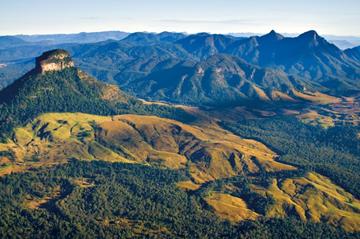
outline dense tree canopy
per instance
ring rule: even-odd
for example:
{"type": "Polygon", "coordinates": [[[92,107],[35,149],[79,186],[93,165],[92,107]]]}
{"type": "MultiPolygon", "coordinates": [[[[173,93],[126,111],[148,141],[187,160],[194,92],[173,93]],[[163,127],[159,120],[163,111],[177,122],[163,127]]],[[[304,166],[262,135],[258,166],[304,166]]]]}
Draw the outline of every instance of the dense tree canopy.
{"type": "Polygon", "coordinates": [[[249,120],[244,120],[234,124],[230,123],[223,123],[224,127],[241,136],[247,138],[252,138],[264,143],[280,155],[279,160],[300,166],[309,170],[314,170],[329,177],[335,182],[344,187],[350,192],[360,198],[360,179],[359,174],[360,166],[359,162],[360,148],[360,142],[356,134],[359,130],[359,126],[339,126],[327,129],[304,124],[296,119],[291,117],[268,118],[249,120]]]}
{"type": "Polygon", "coordinates": [[[186,193],[175,186],[176,182],[188,178],[182,171],[162,170],[146,166],[122,164],[112,164],[98,161],[90,162],[74,160],[67,164],[48,169],[38,169],[26,173],[9,175],[0,179],[0,199],[1,207],[0,234],[1,238],[106,238],[130,238],[139,237],[162,238],[318,238],[355,238],[360,235],[349,234],[325,224],[306,223],[293,219],[268,219],[255,222],[245,222],[238,224],[232,224],[221,220],[212,213],[197,194],[186,193]],[[48,197],[35,207],[31,207],[31,202],[48,197]]]}

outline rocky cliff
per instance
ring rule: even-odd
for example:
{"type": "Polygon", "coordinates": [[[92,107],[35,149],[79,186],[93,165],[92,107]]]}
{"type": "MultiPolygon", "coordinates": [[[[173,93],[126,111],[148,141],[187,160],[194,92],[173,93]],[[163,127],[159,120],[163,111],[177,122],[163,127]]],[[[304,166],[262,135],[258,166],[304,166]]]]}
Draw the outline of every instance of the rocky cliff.
{"type": "Polygon", "coordinates": [[[60,49],[55,49],[57,50],[52,50],[44,53],[40,56],[36,58],[36,69],[39,73],[43,73],[62,70],[66,68],[74,67],[74,63],[71,58],[69,53],[67,51],[60,49]]]}

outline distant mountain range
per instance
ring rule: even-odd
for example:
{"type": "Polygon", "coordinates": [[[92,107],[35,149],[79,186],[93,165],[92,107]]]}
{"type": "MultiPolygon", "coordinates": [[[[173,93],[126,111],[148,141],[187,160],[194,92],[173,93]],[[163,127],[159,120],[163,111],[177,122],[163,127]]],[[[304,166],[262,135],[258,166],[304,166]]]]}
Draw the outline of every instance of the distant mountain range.
{"type": "MultiPolygon", "coordinates": [[[[103,31],[101,32],[87,32],[64,34],[40,34],[28,35],[22,34],[16,35],[0,36],[0,48],[12,46],[17,42],[21,45],[28,43],[41,43],[52,44],[75,43],[91,43],[109,40],[121,40],[132,33],[120,31],[103,31]],[[8,45],[7,44],[12,42],[12,44],[8,45]],[[10,40],[5,42],[4,40],[10,40]]],[[[355,47],[360,45],[360,37],[349,36],[324,35],[325,39],[334,44],[341,49],[346,49],[355,47]]],[[[229,35],[239,38],[241,37],[246,38],[253,36],[258,36],[263,34],[257,33],[229,33],[229,35]]],[[[284,36],[289,37],[294,37],[298,34],[286,34],[285,32],[284,36]]],[[[186,34],[184,33],[176,33],[178,36],[186,34]]]]}
{"type": "Polygon", "coordinates": [[[261,37],[237,38],[232,36],[202,33],[187,36],[176,35],[177,40],[166,40],[161,36],[149,33],[138,33],[130,35],[122,41],[97,44],[90,46],[75,46],[71,50],[81,67],[102,80],[118,83],[122,88],[138,96],[154,100],[163,100],[194,104],[205,104],[237,102],[247,100],[259,99],[267,101],[282,99],[290,100],[294,99],[294,92],[321,92],[337,96],[352,94],[359,91],[360,62],[354,57],[349,55],[351,50],[344,52],[318,35],[315,31],[310,31],[293,38],[287,38],[273,31],[261,37]]]}
{"type": "Polygon", "coordinates": [[[49,44],[75,43],[90,43],[103,41],[111,39],[112,40],[120,40],[126,37],[129,33],[124,32],[120,31],[105,31],[101,32],[85,32],[70,34],[55,34],[33,35],[15,35],[15,37],[27,42],[45,42],[49,44]]]}
{"type": "MultiPolygon", "coordinates": [[[[331,43],[335,44],[337,47],[343,50],[350,48],[352,48],[360,45],[360,37],[354,36],[345,36],[327,35],[323,35],[324,38],[331,43]]],[[[248,32],[250,33],[230,33],[228,34],[237,37],[247,37],[263,35],[259,33],[252,33],[248,32]]],[[[283,36],[290,37],[295,37],[300,34],[298,34],[282,33],[283,36]]]]}
{"type": "MultiPolygon", "coordinates": [[[[296,37],[286,37],[273,31],[265,35],[244,38],[235,36],[203,33],[188,35],[178,33],[164,32],[159,34],[151,33],[133,33],[121,40],[110,40],[86,44],[70,43],[55,45],[38,44],[22,45],[7,48],[0,51],[0,62],[4,62],[0,72],[4,76],[3,82],[11,82],[13,77],[18,76],[33,66],[30,62],[33,57],[43,51],[56,47],[60,47],[70,51],[78,65],[92,75],[105,82],[116,83],[126,91],[140,97],[152,100],[163,100],[182,103],[202,105],[237,103],[256,100],[267,101],[298,101],[299,92],[312,95],[319,92],[336,96],[351,95],[360,91],[360,65],[358,48],[350,49],[343,51],[320,36],[314,31],[309,31],[296,37]]],[[[22,40],[8,39],[13,45],[20,44],[22,40]]]]}
{"type": "Polygon", "coordinates": [[[27,42],[17,37],[11,36],[0,36],[0,49],[4,49],[12,47],[14,47],[22,45],[28,44],[27,42]]]}

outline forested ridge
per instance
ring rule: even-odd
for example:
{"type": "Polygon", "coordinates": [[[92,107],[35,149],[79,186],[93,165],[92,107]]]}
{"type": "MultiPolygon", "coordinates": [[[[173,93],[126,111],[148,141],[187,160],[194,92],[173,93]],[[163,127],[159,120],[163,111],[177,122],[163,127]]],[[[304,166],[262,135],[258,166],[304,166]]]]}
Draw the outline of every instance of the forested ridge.
{"type": "Polygon", "coordinates": [[[10,175],[0,179],[0,198],[1,206],[0,234],[1,238],[87,238],[91,237],[112,238],[207,238],[359,238],[359,234],[349,234],[326,224],[318,223],[303,222],[291,218],[285,219],[265,219],[255,222],[250,221],[237,224],[233,224],[219,219],[208,209],[198,194],[187,193],[175,187],[175,183],[188,177],[181,171],[158,169],[146,166],[111,163],[97,161],[89,162],[74,160],[67,164],[48,169],[38,169],[24,173],[10,175]],[[47,196],[51,198],[45,202],[37,208],[29,208],[30,202],[47,196]],[[79,185],[78,180],[87,181],[87,186],[79,185]],[[56,187],[58,191],[57,196],[52,196],[56,187]]]}
{"type": "Polygon", "coordinates": [[[104,100],[101,96],[102,90],[106,85],[95,80],[84,80],[79,77],[77,68],[69,68],[61,71],[42,74],[36,74],[33,70],[0,92],[0,137],[4,138],[9,135],[14,127],[26,124],[40,114],[48,112],[80,112],[101,115],[112,115],[128,113],[155,115],[185,121],[189,121],[193,119],[189,114],[182,110],[169,106],[150,104],[144,104],[137,99],[120,92],[122,100],[104,100]]]}

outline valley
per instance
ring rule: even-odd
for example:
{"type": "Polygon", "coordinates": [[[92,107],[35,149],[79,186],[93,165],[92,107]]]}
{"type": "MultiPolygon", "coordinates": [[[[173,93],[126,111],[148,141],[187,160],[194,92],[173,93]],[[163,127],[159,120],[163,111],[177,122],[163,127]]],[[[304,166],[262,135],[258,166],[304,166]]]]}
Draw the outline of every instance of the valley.
{"type": "MultiPolygon", "coordinates": [[[[277,238],[287,236],[325,238],[358,238],[360,231],[360,188],[359,165],[360,144],[359,75],[360,64],[356,58],[356,52],[340,50],[313,31],[306,32],[296,37],[285,37],[273,31],[265,35],[246,38],[204,33],[188,35],[180,33],[132,33],[119,40],[71,43],[65,44],[64,48],[47,51],[35,58],[35,67],[2,89],[0,95],[0,200],[1,206],[0,235],[25,237],[60,234],[70,238],[92,235],[102,238],[235,238],[240,235],[244,238],[277,238]],[[15,227],[17,221],[26,229],[20,230],[15,227]]],[[[0,55],[0,59],[18,54],[28,57],[51,45],[32,46],[30,54],[23,46],[15,52],[7,48],[0,55]]],[[[19,68],[25,64],[3,66],[0,73],[13,70],[19,75],[19,68]]]]}

